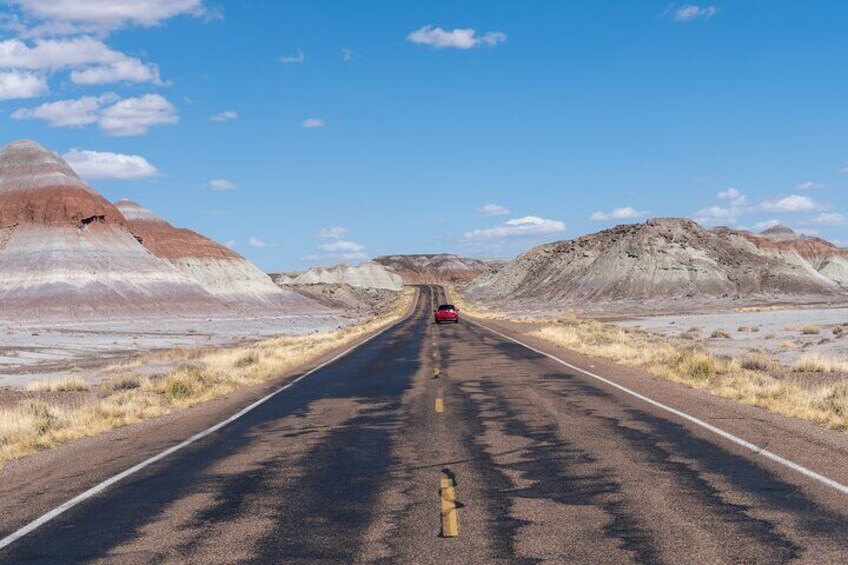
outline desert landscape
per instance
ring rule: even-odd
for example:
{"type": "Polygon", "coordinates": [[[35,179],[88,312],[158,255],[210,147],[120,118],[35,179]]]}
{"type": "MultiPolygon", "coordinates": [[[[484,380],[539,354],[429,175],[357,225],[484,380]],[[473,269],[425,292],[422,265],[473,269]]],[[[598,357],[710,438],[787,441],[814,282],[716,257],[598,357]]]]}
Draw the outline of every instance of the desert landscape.
{"type": "Polygon", "coordinates": [[[707,230],[688,219],[660,218],[532,248],[511,261],[474,259],[451,254],[382,256],[356,265],[317,266],[304,271],[266,274],[232,250],[193,231],[175,227],[135,201],[121,200],[111,204],[78,177],[68,164],[33,141],[12,142],[0,151],[1,264],[5,275],[0,296],[0,402],[6,423],[4,458],[15,457],[52,442],[30,437],[28,449],[7,438],[23,433],[37,411],[108,400],[114,388],[136,391],[178,381],[192,393],[169,399],[179,405],[222,394],[243,382],[258,382],[295,363],[277,350],[281,339],[292,347],[325,349],[332,335],[361,335],[363,330],[398,319],[414,285],[444,285],[469,314],[510,323],[515,330],[578,351],[649,369],[653,374],[843,429],[842,402],[815,410],[791,406],[841,395],[848,385],[848,251],[826,241],[776,225],[759,234],[722,227],[707,230]],[[259,350],[280,359],[255,375],[220,376],[202,385],[208,374],[222,371],[220,358],[233,359],[235,374],[260,362],[250,356],[259,350]],[[785,391],[785,401],[775,403],[775,387],[785,391]]]}

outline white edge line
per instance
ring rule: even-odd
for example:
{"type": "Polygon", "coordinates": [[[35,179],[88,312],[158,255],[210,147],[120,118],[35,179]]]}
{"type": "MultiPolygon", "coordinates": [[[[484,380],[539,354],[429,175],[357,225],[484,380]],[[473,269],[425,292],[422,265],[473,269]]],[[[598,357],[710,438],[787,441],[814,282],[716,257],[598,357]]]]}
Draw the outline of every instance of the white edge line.
{"type": "Polygon", "coordinates": [[[761,448],[750,442],[675,408],[664,404],[617,383],[562,360],[556,357],[475,321],[467,320],[474,325],[515,343],[579,372],[615,388],[649,404],[668,412],[718,435],[744,448],[804,475],[844,494],[848,494],[848,486],[827,477],[765,449],[761,448]]]}
{"type": "Polygon", "coordinates": [[[416,288],[417,292],[412,310],[403,318],[303,374],[289,383],[282,386],[221,422],[135,465],[87,490],[27,524],[13,533],[0,540],[0,550],[4,549],[19,539],[25,536],[69,510],[83,502],[102,492],[111,486],[176,452],[181,450],[212,434],[231,423],[237,420],[274,397],[327,366],[342,358],[391,329],[409,319],[415,313],[421,291],[416,288]]]}

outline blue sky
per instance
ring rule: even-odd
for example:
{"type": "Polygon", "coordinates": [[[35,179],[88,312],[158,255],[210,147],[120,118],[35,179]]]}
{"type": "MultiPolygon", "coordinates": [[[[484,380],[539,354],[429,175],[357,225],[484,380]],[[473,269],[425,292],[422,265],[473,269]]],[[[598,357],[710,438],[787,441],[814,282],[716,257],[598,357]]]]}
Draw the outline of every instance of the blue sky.
{"type": "Polygon", "coordinates": [[[686,216],[705,223],[758,230],[778,222],[843,243],[848,209],[848,76],[841,62],[848,51],[848,4],[831,1],[758,1],[687,4],[656,1],[527,2],[511,1],[372,1],[33,0],[0,0],[0,113],[4,142],[29,137],[66,156],[108,199],[136,199],[176,225],[188,227],[226,243],[267,270],[299,269],[391,253],[440,252],[509,257],[531,246],[653,216],[686,216]]]}

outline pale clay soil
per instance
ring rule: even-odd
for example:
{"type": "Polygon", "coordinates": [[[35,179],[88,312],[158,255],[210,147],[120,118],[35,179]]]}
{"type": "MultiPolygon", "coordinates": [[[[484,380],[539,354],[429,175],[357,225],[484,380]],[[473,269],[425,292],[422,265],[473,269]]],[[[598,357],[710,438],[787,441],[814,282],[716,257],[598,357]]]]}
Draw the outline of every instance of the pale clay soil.
{"type": "MultiPolygon", "coordinates": [[[[297,335],[334,329],[358,321],[356,316],[316,315],[312,316],[285,316],[236,319],[178,319],[167,321],[121,321],[113,322],[24,324],[0,321],[0,389],[24,387],[34,380],[52,380],[77,375],[92,384],[111,376],[114,364],[131,362],[142,354],[176,348],[188,348],[239,345],[284,334],[297,335]]],[[[168,364],[153,364],[132,368],[142,374],[165,372],[168,364]]]]}

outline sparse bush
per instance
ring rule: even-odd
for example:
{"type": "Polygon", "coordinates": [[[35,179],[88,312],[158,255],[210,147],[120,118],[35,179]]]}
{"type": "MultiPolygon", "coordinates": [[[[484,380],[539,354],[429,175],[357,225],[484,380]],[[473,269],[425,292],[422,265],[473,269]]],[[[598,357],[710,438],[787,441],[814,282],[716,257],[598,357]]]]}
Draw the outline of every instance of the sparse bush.
{"type": "Polygon", "coordinates": [[[824,403],[829,411],[843,418],[848,418],[848,382],[842,382],[831,388],[824,398],[824,403]]]}
{"type": "Polygon", "coordinates": [[[848,372],[848,360],[840,359],[836,359],[813,353],[802,355],[793,365],[794,370],[801,372],[820,372],[825,373],[848,372]]]}
{"type": "Polygon", "coordinates": [[[751,332],[756,333],[760,332],[761,330],[762,329],[758,326],[752,326],[750,330],[751,332]]]}
{"type": "Polygon", "coordinates": [[[703,335],[701,330],[696,327],[690,327],[690,328],[681,333],[679,337],[685,340],[697,340],[702,339],[703,335]]]}
{"type": "Polygon", "coordinates": [[[248,352],[243,355],[236,360],[233,365],[236,368],[245,368],[255,364],[259,361],[258,356],[253,352],[248,352]]]}
{"type": "Polygon", "coordinates": [[[721,329],[717,329],[709,336],[713,339],[731,339],[731,334],[727,330],[721,329]]]}
{"type": "Polygon", "coordinates": [[[74,392],[87,391],[91,388],[81,377],[75,376],[71,376],[52,380],[37,380],[26,385],[26,390],[34,392],[74,392]]]}
{"type": "Polygon", "coordinates": [[[821,330],[819,326],[812,324],[806,324],[800,329],[801,334],[806,335],[817,335],[821,333],[821,330]]]}
{"type": "Polygon", "coordinates": [[[836,325],[832,330],[833,335],[837,336],[841,335],[844,331],[844,326],[840,325],[836,325]]]}
{"type": "Polygon", "coordinates": [[[137,375],[130,373],[120,373],[103,380],[100,384],[100,389],[111,392],[125,390],[131,390],[141,387],[142,383],[142,379],[137,375]]]}
{"type": "Polygon", "coordinates": [[[749,327],[745,326],[740,326],[737,330],[738,333],[747,333],[751,331],[749,327]]]}
{"type": "Polygon", "coordinates": [[[781,368],[780,364],[766,355],[760,352],[752,352],[742,357],[739,361],[742,368],[750,370],[766,372],[775,371],[781,368]]]}

